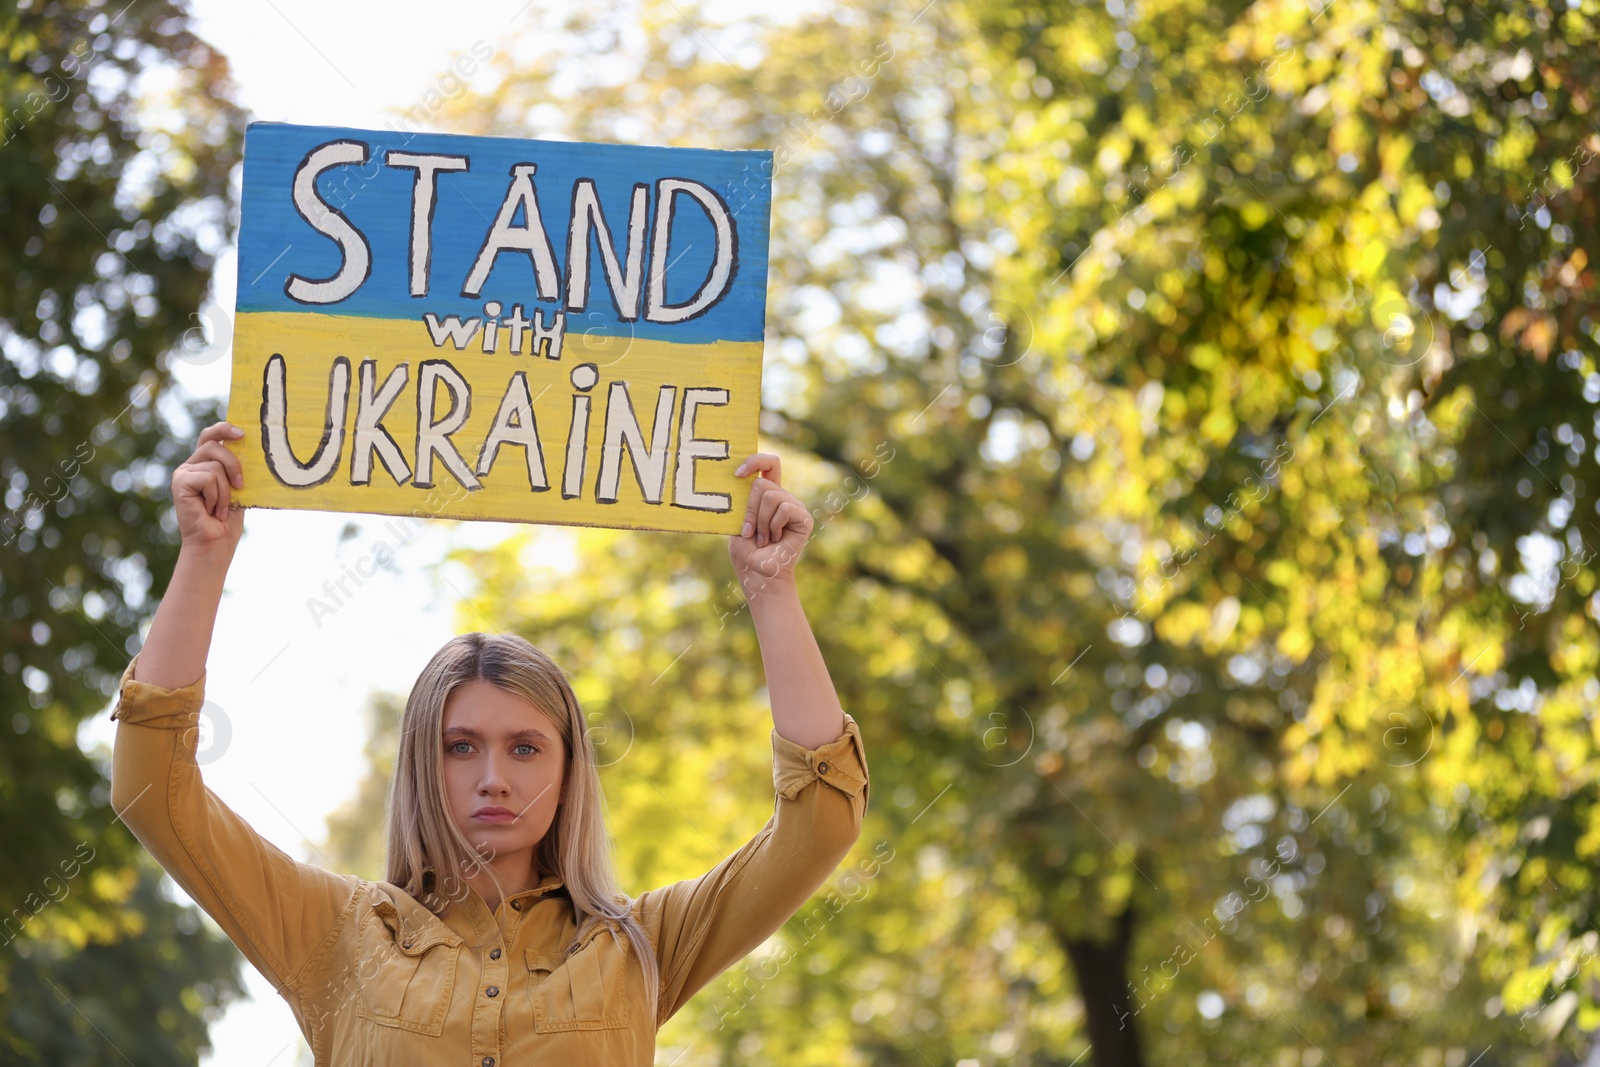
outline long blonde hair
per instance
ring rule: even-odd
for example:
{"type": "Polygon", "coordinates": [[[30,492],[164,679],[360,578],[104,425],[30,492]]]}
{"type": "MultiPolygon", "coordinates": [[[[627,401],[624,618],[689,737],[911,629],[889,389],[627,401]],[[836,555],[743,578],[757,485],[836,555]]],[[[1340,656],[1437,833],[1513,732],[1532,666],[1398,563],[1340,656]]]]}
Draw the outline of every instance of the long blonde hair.
{"type": "Polygon", "coordinates": [[[466,888],[454,872],[483,870],[503,895],[501,883],[448,814],[442,767],[442,725],[446,700],[458,687],[478,678],[527,701],[551,718],[566,748],[564,792],[551,827],[536,848],[534,858],[539,872],[559,875],[572,900],[578,929],[566,951],[571,954],[598,923],[625,937],[644,970],[652,1017],[658,1009],[659,969],[652,945],[630,910],[631,900],[617,886],[605,822],[604,800],[586,719],[562,669],[539,648],[517,635],[472,632],[451,638],[424,667],[408,698],[401,726],[401,738],[389,792],[386,879],[438,914],[466,888]]]}

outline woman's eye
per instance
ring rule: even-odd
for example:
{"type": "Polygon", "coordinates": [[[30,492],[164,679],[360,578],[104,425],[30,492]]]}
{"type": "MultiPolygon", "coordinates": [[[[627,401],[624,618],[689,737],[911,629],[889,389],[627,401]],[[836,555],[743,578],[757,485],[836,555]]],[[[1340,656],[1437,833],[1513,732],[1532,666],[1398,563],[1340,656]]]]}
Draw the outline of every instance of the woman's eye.
{"type": "Polygon", "coordinates": [[[524,743],[517,745],[518,750],[528,750],[521,754],[528,755],[536,754],[539,750],[530,744],[524,743]]]}
{"type": "Polygon", "coordinates": [[[449,747],[449,751],[459,754],[466,754],[459,746],[466,746],[470,747],[470,743],[463,740],[452,743],[449,747]]]}

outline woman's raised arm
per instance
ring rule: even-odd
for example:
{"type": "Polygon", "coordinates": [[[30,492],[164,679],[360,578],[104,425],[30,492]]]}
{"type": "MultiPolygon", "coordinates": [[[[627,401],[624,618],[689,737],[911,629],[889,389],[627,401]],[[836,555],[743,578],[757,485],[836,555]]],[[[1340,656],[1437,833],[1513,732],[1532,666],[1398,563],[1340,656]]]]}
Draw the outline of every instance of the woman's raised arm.
{"type": "Polygon", "coordinates": [[[243,509],[231,509],[231,487],[242,487],[242,466],[238,457],[221,442],[242,438],[242,429],[221,421],[202,430],[195,452],[173,472],[172,489],[182,544],[174,573],[138,657],[136,679],[171,690],[195,682],[204,670],[224,582],[243,529],[243,509]]]}
{"type": "Polygon", "coordinates": [[[729,553],[749,603],[761,648],[774,724],[772,738],[775,798],[772,818],[751,840],[704,875],[640,894],[638,913],[656,946],[662,977],[657,1022],[662,1024],[711,979],[756,948],[797,912],[837,867],[859,838],[869,797],[869,776],[860,732],[854,718],[845,714],[798,596],[793,568],[813,527],[812,516],[780,486],[778,456],[756,452],[735,473],[762,472],[752,485],[746,524],[740,535],[730,538],[729,553]]]}
{"type": "Polygon", "coordinates": [[[775,728],[779,735],[808,749],[833,741],[843,733],[845,724],[840,701],[799,598],[794,569],[813,528],[813,518],[804,506],[781,486],[780,457],[771,453],[754,453],[737,468],[736,475],[758,474],[752,483],[742,534],[729,540],[730,557],[747,600],[760,645],[775,728]]]}
{"type": "Polygon", "coordinates": [[[141,649],[123,673],[113,718],[118,724],[113,751],[111,802],[121,819],[179,886],[221,926],[245,955],[291,1003],[305,1028],[314,1022],[307,1010],[325,1000],[308,968],[335,929],[348,920],[356,905],[360,880],[297,861],[262,837],[204,785],[196,757],[200,709],[204,701],[205,665],[227,569],[242,532],[242,510],[230,509],[230,482],[239,486],[240,463],[221,441],[242,437],[224,422],[203,429],[195,453],[173,473],[172,487],[183,544],[175,572],[141,649]]]}

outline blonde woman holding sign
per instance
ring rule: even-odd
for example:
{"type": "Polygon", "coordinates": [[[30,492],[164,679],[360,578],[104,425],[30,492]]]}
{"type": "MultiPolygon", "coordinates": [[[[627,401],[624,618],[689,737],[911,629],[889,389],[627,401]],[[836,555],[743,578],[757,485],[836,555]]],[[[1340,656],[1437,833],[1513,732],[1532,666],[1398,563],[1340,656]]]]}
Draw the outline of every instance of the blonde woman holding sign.
{"type": "Polygon", "coordinates": [[[121,676],[111,802],[137,837],[288,1001],[320,1067],[405,1063],[415,1067],[547,1063],[589,1067],[651,1064],[657,1029],[701,987],[763,942],[821,886],[859,837],[868,797],[868,771],[857,723],[843,711],[797,594],[793,570],[814,523],[806,509],[781,486],[778,456],[753,453],[735,473],[754,476],[744,527],[728,546],[759,636],[773,715],[775,811],[756,835],[706,874],[630,897],[619,891],[612,872],[599,780],[584,716],[560,668],[534,646],[511,634],[465,634],[452,639],[425,665],[407,701],[389,801],[386,880],[373,882],[296,861],[263,838],[204,786],[195,756],[206,658],[227,570],[243,530],[243,509],[230,508],[230,489],[243,486],[239,458],[222,442],[240,440],[243,429],[221,422],[202,430],[195,453],[173,473],[172,486],[182,545],[175,572],[140,651],[121,676]]]}

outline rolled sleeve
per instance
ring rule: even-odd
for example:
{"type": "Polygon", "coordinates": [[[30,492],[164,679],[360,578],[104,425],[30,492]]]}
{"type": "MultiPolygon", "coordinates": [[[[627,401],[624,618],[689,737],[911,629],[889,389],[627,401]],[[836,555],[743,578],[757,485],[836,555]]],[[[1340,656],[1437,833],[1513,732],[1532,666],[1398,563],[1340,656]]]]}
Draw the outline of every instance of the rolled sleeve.
{"type": "Polygon", "coordinates": [[[359,880],[295,860],[263,837],[204,785],[196,758],[200,712],[204,702],[205,672],[194,682],[171,690],[134,679],[137,655],[123,673],[112,719],[118,722],[113,754],[111,800],[119,817],[180,887],[217,922],[255,967],[285,996],[296,990],[296,977],[306,963],[328,944],[352,908],[359,880]]]}
{"type": "Polygon", "coordinates": [[[859,726],[845,713],[845,732],[833,741],[810,750],[773,732],[774,815],[752,839],[706,874],[641,894],[634,907],[655,942],[662,979],[657,1025],[666,1021],[711,979],[748,954],[788,921],[824,883],[860,837],[869,791],[869,775],[859,726]]]}
{"type": "Polygon", "coordinates": [[[792,801],[804,787],[814,781],[820,781],[852,798],[861,797],[860,812],[863,816],[866,808],[869,782],[863,745],[858,726],[854,719],[846,715],[846,732],[834,741],[810,750],[782,736],[774,729],[771,734],[774,756],[774,780],[777,797],[792,801]]]}

